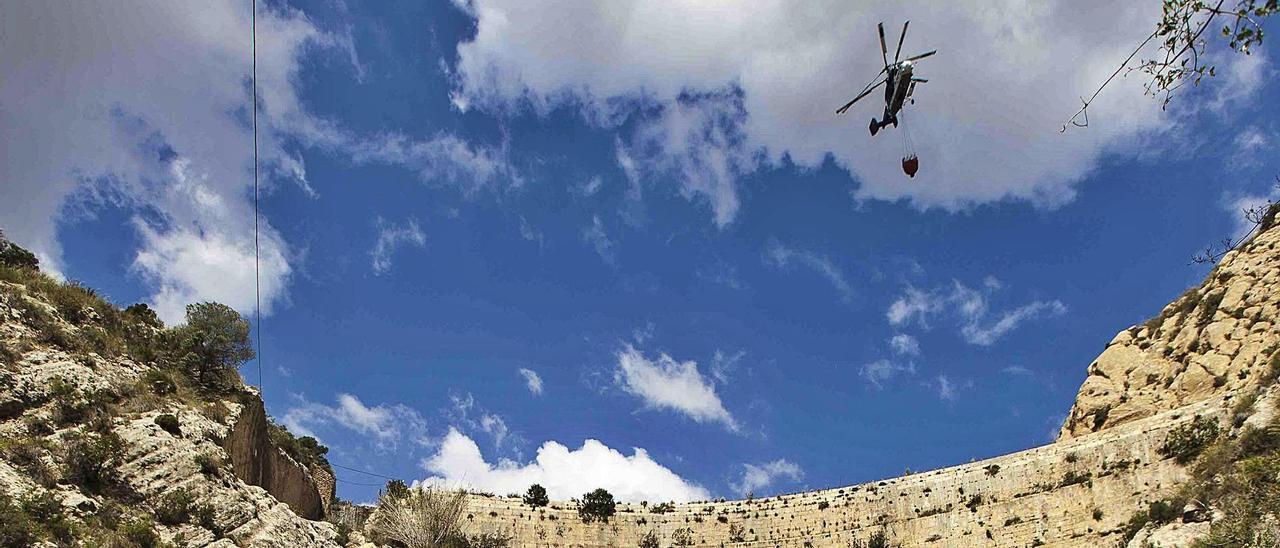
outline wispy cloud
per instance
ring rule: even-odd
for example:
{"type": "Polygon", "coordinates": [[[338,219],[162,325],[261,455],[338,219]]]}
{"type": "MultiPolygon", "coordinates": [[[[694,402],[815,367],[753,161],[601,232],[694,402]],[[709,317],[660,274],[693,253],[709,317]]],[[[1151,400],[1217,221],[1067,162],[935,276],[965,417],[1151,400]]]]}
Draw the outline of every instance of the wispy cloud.
{"type": "Polygon", "coordinates": [[[837,291],[840,295],[842,300],[847,302],[852,299],[854,293],[843,272],[825,255],[786,246],[772,239],[765,247],[765,261],[769,264],[783,269],[798,266],[814,271],[826,279],[837,291]]]}
{"type": "Polygon", "coordinates": [[[947,375],[938,375],[935,379],[934,387],[935,386],[938,397],[945,402],[955,402],[959,398],[960,392],[972,388],[974,385],[971,380],[961,381],[954,380],[947,375]]]}
{"type": "Polygon", "coordinates": [[[712,382],[706,379],[698,370],[696,362],[692,361],[679,362],[665,354],[661,354],[655,359],[649,360],[638,350],[628,343],[616,356],[618,361],[613,381],[626,392],[640,398],[647,408],[673,410],[700,423],[719,423],[732,431],[737,431],[740,427],[724,406],[712,382]]]}
{"type": "Polygon", "coordinates": [[[392,255],[399,248],[404,246],[423,247],[425,243],[425,236],[415,219],[410,219],[399,225],[387,222],[378,216],[376,223],[378,228],[378,232],[375,244],[370,253],[372,260],[372,267],[375,274],[384,274],[392,268],[392,255]]]}
{"type": "Polygon", "coordinates": [[[542,395],[543,391],[543,380],[537,372],[527,368],[521,368],[517,371],[525,380],[527,387],[531,394],[538,396],[542,395]]]}
{"type": "Polygon", "coordinates": [[[918,340],[914,337],[908,334],[896,334],[889,341],[890,346],[894,353],[899,355],[914,356],[918,356],[921,352],[920,346],[918,340]]]}
{"type": "Polygon", "coordinates": [[[346,393],[337,394],[335,405],[326,405],[309,401],[299,395],[294,396],[296,404],[285,412],[282,423],[296,434],[317,437],[316,429],[340,427],[369,437],[376,447],[382,450],[394,450],[402,442],[406,440],[420,446],[426,446],[430,444],[426,431],[427,422],[418,411],[402,404],[369,406],[357,397],[346,393]]]}
{"type": "Polygon", "coordinates": [[[958,281],[954,281],[949,288],[941,288],[928,291],[909,286],[904,291],[889,307],[886,312],[887,321],[896,328],[914,324],[926,329],[930,327],[930,322],[934,317],[946,314],[957,319],[960,325],[960,333],[968,343],[981,346],[991,345],[1026,321],[1037,318],[1061,316],[1067,312],[1067,307],[1059,300],[1035,301],[998,314],[993,322],[990,317],[988,297],[1003,286],[996,278],[987,277],[979,290],[972,288],[958,281]]]}
{"type": "Polygon", "coordinates": [[[584,242],[588,243],[601,258],[603,261],[611,266],[616,266],[615,242],[609,236],[602,221],[598,215],[594,215],[591,224],[583,229],[582,236],[584,242]]]}
{"type": "Polygon", "coordinates": [[[880,359],[875,361],[865,364],[859,369],[859,375],[868,381],[877,389],[883,389],[889,381],[902,374],[913,375],[917,372],[914,363],[899,364],[887,359],[880,359]]]}

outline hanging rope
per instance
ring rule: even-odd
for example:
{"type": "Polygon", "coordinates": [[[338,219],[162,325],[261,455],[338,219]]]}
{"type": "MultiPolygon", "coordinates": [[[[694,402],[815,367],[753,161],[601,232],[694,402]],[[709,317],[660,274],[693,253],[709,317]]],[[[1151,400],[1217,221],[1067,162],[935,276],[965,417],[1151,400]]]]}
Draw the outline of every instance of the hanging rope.
{"type": "Polygon", "coordinates": [[[261,316],[260,281],[260,267],[259,218],[260,212],[258,140],[258,123],[257,119],[258,107],[256,65],[256,0],[251,0],[251,33],[252,55],[252,115],[254,171],[253,179],[254,185],[254,216],[255,302],[255,323],[257,368],[258,384],[260,395],[264,390],[262,371],[261,316]]]}

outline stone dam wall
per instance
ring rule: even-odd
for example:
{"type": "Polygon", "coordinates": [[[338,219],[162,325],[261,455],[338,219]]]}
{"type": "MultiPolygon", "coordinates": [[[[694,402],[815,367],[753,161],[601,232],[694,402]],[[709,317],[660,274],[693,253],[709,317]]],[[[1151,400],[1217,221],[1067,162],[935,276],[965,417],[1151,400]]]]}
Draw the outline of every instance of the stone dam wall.
{"type": "Polygon", "coordinates": [[[620,504],[616,515],[607,523],[582,523],[571,503],[553,502],[549,508],[531,508],[512,498],[472,495],[463,525],[469,532],[501,532],[515,537],[514,545],[544,547],[637,547],[642,536],[654,530],[663,546],[674,546],[682,536],[701,546],[790,547],[845,547],[883,530],[896,546],[952,547],[1115,546],[1120,540],[1120,529],[1134,511],[1173,492],[1187,477],[1186,469],[1156,452],[1170,429],[1201,415],[1222,419],[1233,395],[1226,394],[1096,433],[1092,433],[996,458],[864,484],[753,500],[678,504],[673,511],[659,515],[637,504],[620,504]]]}

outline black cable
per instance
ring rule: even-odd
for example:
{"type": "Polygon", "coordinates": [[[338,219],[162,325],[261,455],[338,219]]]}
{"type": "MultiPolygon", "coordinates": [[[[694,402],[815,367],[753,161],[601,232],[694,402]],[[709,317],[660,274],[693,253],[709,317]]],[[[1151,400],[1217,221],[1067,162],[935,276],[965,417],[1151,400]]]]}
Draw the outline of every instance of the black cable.
{"type": "Polygon", "coordinates": [[[398,478],[384,475],[350,467],[330,462],[330,465],[337,468],[350,471],[390,480],[397,480],[398,478]]]}
{"type": "Polygon", "coordinates": [[[344,484],[357,486],[376,487],[384,487],[384,484],[363,483],[359,482],[354,482],[335,477],[335,480],[339,482],[344,484]]]}
{"type": "Polygon", "coordinates": [[[252,111],[253,139],[254,171],[254,239],[255,261],[255,328],[257,343],[257,365],[258,381],[260,396],[264,391],[262,369],[260,275],[259,268],[260,256],[259,231],[259,169],[258,146],[258,129],[257,114],[258,108],[256,66],[256,0],[251,0],[252,83],[252,96],[253,100],[252,111]]]}

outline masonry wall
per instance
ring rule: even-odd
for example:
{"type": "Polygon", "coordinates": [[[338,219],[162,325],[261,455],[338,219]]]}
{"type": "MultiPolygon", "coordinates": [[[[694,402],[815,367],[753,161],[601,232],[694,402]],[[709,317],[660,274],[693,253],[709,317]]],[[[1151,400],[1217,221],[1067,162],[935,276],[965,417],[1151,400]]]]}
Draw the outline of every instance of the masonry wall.
{"type": "Polygon", "coordinates": [[[865,484],[748,501],[680,504],[670,513],[656,514],[638,505],[619,505],[618,514],[606,524],[583,524],[571,504],[555,503],[549,508],[535,509],[522,505],[518,499],[472,496],[465,525],[469,531],[504,532],[515,536],[515,546],[572,547],[637,546],[641,537],[651,530],[659,534],[661,546],[671,546],[678,529],[687,529],[696,545],[766,547],[845,546],[883,529],[898,546],[991,546],[995,547],[1115,545],[1120,528],[1135,510],[1172,492],[1187,477],[1184,468],[1156,453],[1169,429],[1201,415],[1220,418],[1233,396],[1228,394],[1107,430],[987,460],[865,484]]]}

